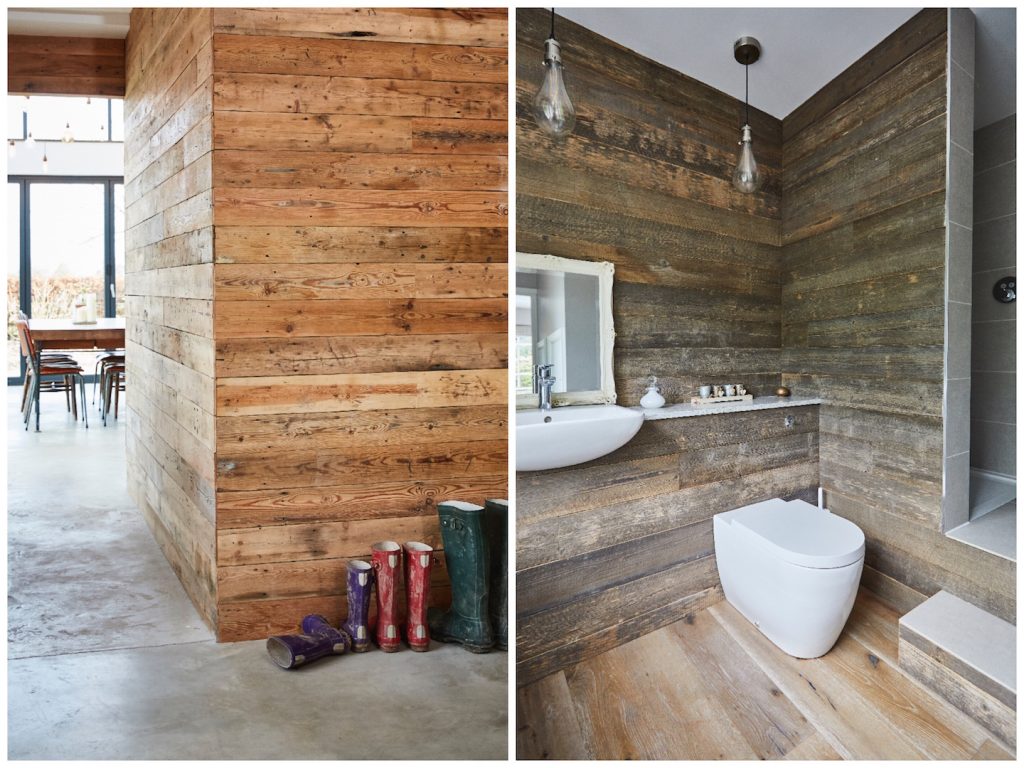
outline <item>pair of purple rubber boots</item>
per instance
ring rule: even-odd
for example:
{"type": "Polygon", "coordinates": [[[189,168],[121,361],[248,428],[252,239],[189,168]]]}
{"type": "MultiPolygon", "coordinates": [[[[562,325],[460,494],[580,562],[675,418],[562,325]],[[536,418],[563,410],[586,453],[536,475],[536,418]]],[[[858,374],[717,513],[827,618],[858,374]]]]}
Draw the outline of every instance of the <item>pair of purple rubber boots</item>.
{"type": "Polygon", "coordinates": [[[272,660],[281,667],[287,669],[295,668],[329,655],[338,655],[346,653],[352,649],[353,642],[350,634],[343,629],[334,628],[322,615],[313,614],[304,617],[300,625],[300,634],[276,636],[267,639],[267,650],[272,660]]]}

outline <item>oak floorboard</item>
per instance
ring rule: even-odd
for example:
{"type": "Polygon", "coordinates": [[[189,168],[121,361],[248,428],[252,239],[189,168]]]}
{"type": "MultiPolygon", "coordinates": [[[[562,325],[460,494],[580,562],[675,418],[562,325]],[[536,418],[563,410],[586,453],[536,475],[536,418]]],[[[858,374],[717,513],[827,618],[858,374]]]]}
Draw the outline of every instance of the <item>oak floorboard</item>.
{"type": "Polygon", "coordinates": [[[814,733],[785,755],[786,760],[838,760],[843,759],[819,732],[814,733]]]}
{"type": "Polygon", "coordinates": [[[564,672],[559,671],[517,691],[517,754],[520,759],[594,759],[586,748],[564,672]]]}
{"type": "Polygon", "coordinates": [[[611,759],[653,759],[668,756],[678,759],[721,759],[725,758],[754,759],[758,756],[734,725],[712,690],[705,686],[692,660],[680,652],[676,640],[666,631],[656,631],[568,669],[566,674],[587,747],[594,755],[611,759]]]}

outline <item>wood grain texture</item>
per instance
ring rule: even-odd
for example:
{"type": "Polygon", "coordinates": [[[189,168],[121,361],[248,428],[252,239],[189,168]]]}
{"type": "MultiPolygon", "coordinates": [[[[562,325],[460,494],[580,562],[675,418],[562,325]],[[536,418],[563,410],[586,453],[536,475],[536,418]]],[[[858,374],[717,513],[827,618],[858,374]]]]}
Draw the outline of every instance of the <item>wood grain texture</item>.
{"type": "Polygon", "coordinates": [[[856,759],[1012,759],[1012,750],[964,712],[904,674],[894,659],[898,612],[862,590],[849,621],[836,646],[822,658],[798,661],[777,649],[724,600],[683,619],[519,689],[517,693],[519,720],[518,759],[536,759],[546,753],[566,759],[789,759],[793,760],[856,759]],[[563,723],[565,739],[551,727],[551,723],[563,723]]]}
{"type": "Polygon", "coordinates": [[[125,41],[116,39],[20,35],[8,35],[8,94],[124,97],[126,88],[125,41]]]}
{"type": "MultiPolygon", "coordinates": [[[[504,9],[232,9],[214,9],[210,83],[214,231],[212,324],[215,341],[217,550],[223,571],[219,589],[220,639],[249,639],[292,624],[311,610],[339,619],[345,614],[343,565],[381,539],[418,540],[440,546],[436,503],[453,498],[476,502],[507,496],[507,27],[504,9]]],[[[435,569],[434,604],[445,607],[450,595],[443,569],[435,569]]]]}
{"type": "Polygon", "coordinates": [[[137,9],[132,12],[131,30],[122,50],[127,51],[125,104],[126,126],[125,202],[126,206],[126,257],[128,405],[128,487],[168,560],[205,621],[217,628],[215,460],[214,341],[210,319],[213,294],[212,270],[211,147],[200,150],[185,138],[213,112],[207,89],[198,72],[199,51],[211,35],[209,9],[137,9]]]}
{"type": "MultiPolygon", "coordinates": [[[[549,16],[540,9],[517,11],[516,127],[517,131],[517,250],[614,263],[615,381],[619,404],[636,405],[649,375],[656,375],[670,401],[684,401],[709,380],[739,381],[760,394],[779,385],[781,366],[781,122],[761,113],[752,114],[766,184],[757,195],[741,195],[730,184],[743,104],[688,77],[650,61],[565,19],[559,20],[559,39],[574,61],[567,83],[578,115],[576,130],[566,140],[555,142],[542,135],[531,116],[531,103],[542,76],[538,43],[546,33],[549,16]]],[[[797,409],[799,428],[785,434],[772,416],[749,414],[651,422],[621,451],[584,465],[545,473],[520,473],[517,479],[517,557],[518,667],[520,684],[631,639],[718,597],[717,573],[711,567],[711,515],[758,499],[797,494],[817,484],[817,409],[797,409]],[[679,581],[674,592],[657,593],[662,578],[676,571],[679,581]],[[647,583],[655,596],[637,591],[647,583]]]]}

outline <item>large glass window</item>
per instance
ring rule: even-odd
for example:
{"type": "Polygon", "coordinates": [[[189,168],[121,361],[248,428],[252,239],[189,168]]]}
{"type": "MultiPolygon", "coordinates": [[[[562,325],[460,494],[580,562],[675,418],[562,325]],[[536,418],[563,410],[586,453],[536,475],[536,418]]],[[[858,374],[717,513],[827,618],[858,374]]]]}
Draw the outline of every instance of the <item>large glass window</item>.
{"type": "Polygon", "coordinates": [[[68,132],[75,141],[123,141],[123,101],[119,99],[47,96],[8,96],[8,139],[22,139],[29,132],[36,141],[61,141],[68,132]],[[112,116],[116,122],[111,121],[112,116]]]}
{"type": "Polygon", "coordinates": [[[21,229],[20,225],[21,211],[21,185],[16,183],[8,183],[7,238],[8,266],[7,289],[7,377],[21,377],[19,340],[14,322],[21,304],[20,291],[21,229]]]}
{"type": "Polygon", "coordinates": [[[113,186],[114,215],[114,266],[116,307],[115,316],[125,316],[125,243],[124,235],[125,215],[125,208],[124,185],[119,183],[113,186]]]}

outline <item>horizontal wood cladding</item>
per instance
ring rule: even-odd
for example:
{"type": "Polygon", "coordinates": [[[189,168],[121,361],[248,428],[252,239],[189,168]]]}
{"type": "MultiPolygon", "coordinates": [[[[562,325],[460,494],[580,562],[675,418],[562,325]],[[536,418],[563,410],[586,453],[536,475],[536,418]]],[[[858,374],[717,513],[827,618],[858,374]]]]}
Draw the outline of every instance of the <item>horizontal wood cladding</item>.
{"type": "Polygon", "coordinates": [[[403,116],[429,118],[507,119],[506,85],[500,83],[454,82],[431,80],[377,79],[373,78],[229,73],[218,75],[214,81],[215,108],[219,110],[266,113],[403,116]]]}
{"type": "Polygon", "coordinates": [[[784,413],[760,411],[646,422],[632,442],[610,455],[577,467],[517,475],[517,605],[519,685],[577,662],[678,618],[693,600],[703,604],[720,596],[713,550],[712,515],[770,497],[807,497],[818,484],[818,407],[787,408],[784,413]],[[671,597],[644,589],[671,589],[670,573],[677,587],[671,597]],[[785,416],[793,416],[793,426],[785,426],[785,416]],[[661,603],[665,614],[655,612],[661,603]]]}
{"type": "MultiPolygon", "coordinates": [[[[375,540],[418,540],[441,547],[436,503],[453,498],[475,502],[507,496],[507,343],[508,297],[507,23],[505,10],[215,9],[212,46],[213,268],[216,405],[216,477],[219,638],[249,639],[294,626],[305,613],[320,612],[336,622],[345,616],[345,562],[366,555],[375,540]]],[[[432,604],[445,608],[451,595],[443,562],[434,572],[432,604]]]]}
{"type": "Polygon", "coordinates": [[[213,278],[212,147],[207,130],[212,113],[209,60],[212,27],[209,9],[134,9],[125,46],[127,84],[125,94],[126,313],[127,323],[128,487],[164,553],[205,622],[217,626],[215,427],[215,347],[213,337],[213,278]]]}
{"type": "Polygon", "coordinates": [[[224,150],[217,155],[217,186],[249,188],[318,188],[327,186],[342,189],[465,191],[507,189],[507,157],[498,157],[418,155],[410,154],[397,163],[394,157],[365,153],[298,151],[276,152],[271,157],[260,151],[224,150]]]}
{"type": "Polygon", "coordinates": [[[366,9],[346,8],[317,8],[259,9],[217,8],[214,12],[215,29],[218,33],[348,39],[355,41],[381,41],[469,46],[483,46],[507,49],[508,39],[507,11],[503,8],[463,9],[452,12],[446,9],[383,8],[366,9]]]}
{"type": "MultiPolygon", "coordinates": [[[[758,395],[778,386],[781,370],[782,215],[781,202],[781,123],[765,114],[752,112],[758,161],[766,177],[763,189],[753,196],[736,192],[731,181],[743,111],[742,103],[561,18],[558,38],[573,65],[567,72],[567,86],[577,110],[576,130],[561,142],[541,134],[532,117],[532,100],[543,76],[541,42],[548,34],[549,14],[541,9],[517,10],[517,227],[516,250],[614,263],[615,381],[619,404],[637,405],[649,375],[656,375],[669,401],[684,401],[705,383],[741,382],[758,395]]],[[[818,483],[817,408],[797,409],[795,428],[785,429],[781,414],[747,413],[650,422],[620,451],[581,466],[517,476],[517,684],[522,685],[638,637],[722,598],[713,553],[712,514],[763,498],[803,494],[818,483]]]]}
{"type": "Polygon", "coordinates": [[[335,262],[354,263],[483,262],[504,262],[507,257],[508,232],[506,227],[471,228],[467,227],[410,228],[404,227],[337,227],[323,226],[301,227],[275,226],[221,226],[217,227],[217,263],[242,263],[291,264],[335,262]]]}
{"type": "Polygon", "coordinates": [[[215,34],[214,39],[214,68],[219,73],[269,74],[328,77],[388,78],[410,80],[436,80],[450,82],[484,82],[500,84],[508,83],[508,57],[505,49],[492,47],[412,44],[363,40],[302,38],[262,35],[215,34]]]}
{"type": "Polygon", "coordinates": [[[32,94],[72,96],[124,97],[126,88],[125,41],[119,39],[18,35],[8,35],[8,94],[32,94]]]}
{"type": "MultiPolygon", "coordinates": [[[[507,331],[507,299],[452,299],[352,299],[329,301],[218,301],[215,306],[215,320],[220,338],[286,338],[331,336],[340,332],[353,335],[433,334],[451,331],[453,325],[467,333],[495,333],[507,331]]],[[[331,272],[328,264],[324,272],[331,272]]]]}
{"type": "Polygon", "coordinates": [[[925,9],[794,112],[783,122],[783,255],[782,317],[785,383],[798,392],[821,395],[820,469],[829,508],[859,524],[867,537],[866,574],[905,608],[943,588],[1013,622],[1015,613],[1014,564],[942,535],[944,329],[946,221],[947,48],[946,9],[925,9]]]}

